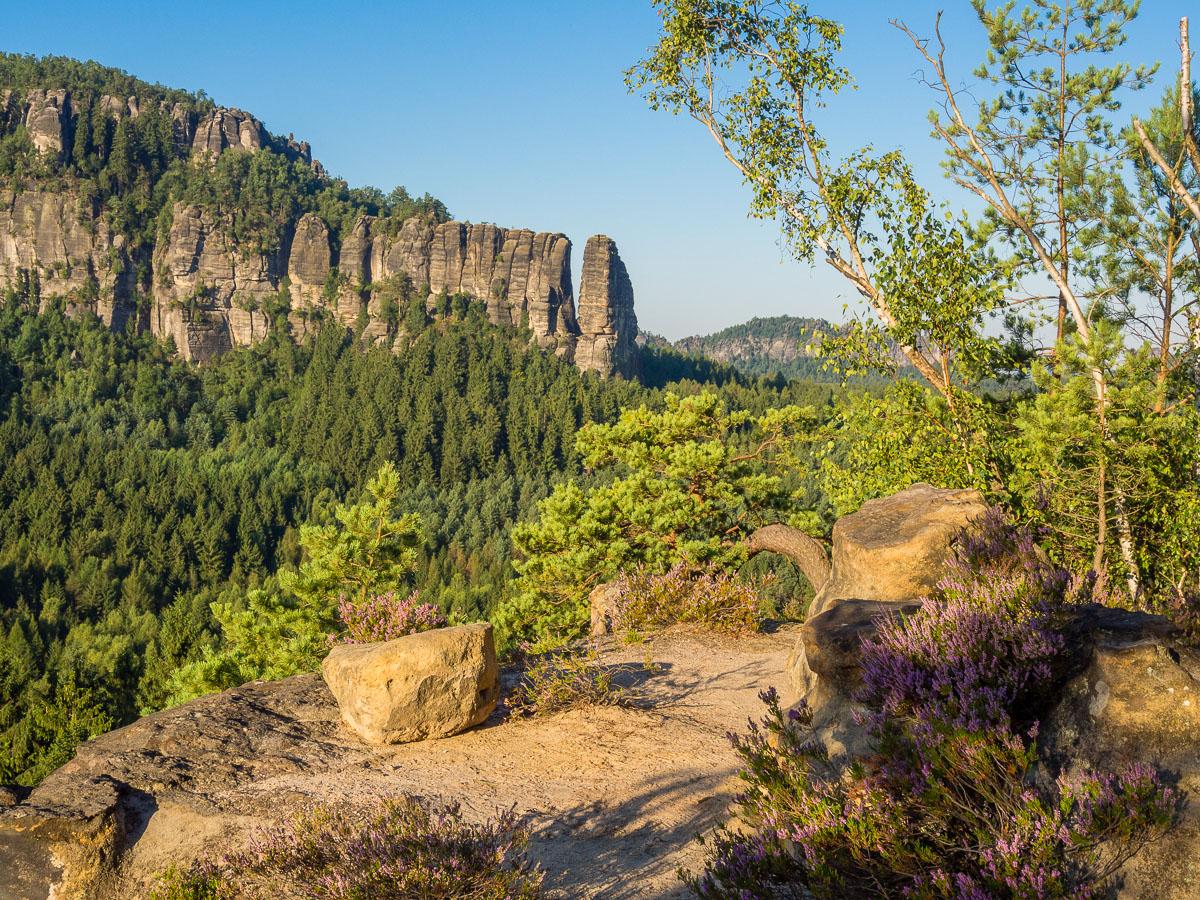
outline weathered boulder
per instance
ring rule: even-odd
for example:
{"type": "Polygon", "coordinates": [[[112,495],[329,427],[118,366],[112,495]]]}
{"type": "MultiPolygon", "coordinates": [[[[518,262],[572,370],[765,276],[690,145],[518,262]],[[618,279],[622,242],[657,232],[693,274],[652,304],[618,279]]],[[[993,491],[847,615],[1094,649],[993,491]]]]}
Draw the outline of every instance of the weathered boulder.
{"type": "Polygon", "coordinates": [[[53,782],[36,790],[22,803],[0,808],[0,896],[6,900],[85,900],[100,896],[115,878],[113,863],[126,837],[127,825],[118,802],[122,787],[109,776],[92,776],[75,779],[68,785],[53,782]]]}
{"type": "Polygon", "coordinates": [[[613,624],[619,592],[617,585],[613,581],[598,585],[589,595],[590,621],[590,635],[595,636],[601,636],[611,634],[613,630],[613,624]]]}
{"type": "Polygon", "coordinates": [[[832,757],[845,759],[866,753],[869,748],[868,736],[854,714],[866,710],[854,699],[862,684],[860,650],[863,642],[875,635],[880,622],[887,617],[898,615],[909,616],[919,612],[921,605],[919,601],[887,602],[847,599],[816,616],[810,616],[802,628],[797,646],[788,662],[789,679],[799,678],[800,682],[792,685],[814,711],[813,726],[816,735],[824,742],[832,757]]]}
{"type": "MultiPolygon", "coordinates": [[[[1037,708],[1018,711],[1026,719],[1040,722],[1038,780],[1047,784],[1061,773],[1073,774],[1092,770],[1119,771],[1132,762],[1146,763],[1161,771],[1170,785],[1195,796],[1200,790],[1200,757],[1195,736],[1200,729],[1200,654],[1183,643],[1178,628],[1164,617],[1085,604],[1070,610],[1064,627],[1065,647],[1055,662],[1053,680],[1037,708]]],[[[861,686],[861,644],[875,633],[884,615],[917,613],[920,604],[845,600],[806,622],[801,635],[812,678],[805,700],[814,712],[813,728],[837,762],[871,753],[871,741],[857,714],[865,710],[854,698],[861,686]]],[[[1120,900],[1200,899],[1200,810],[1194,802],[1183,805],[1180,823],[1161,840],[1125,864],[1120,874],[1120,900]]]]}
{"type": "Polygon", "coordinates": [[[1038,740],[1046,778],[1091,770],[1118,771],[1131,762],[1144,762],[1161,771],[1170,785],[1191,795],[1174,830],[1123,866],[1121,900],[1150,900],[1169,897],[1178,900],[1200,899],[1200,782],[1200,654],[1183,643],[1178,629],[1166,618],[1090,605],[1081,609],[1068,630],[1068,656],[1076,662],[1047,714],[1042,716],[1038,740]]]}
{"type": "Polygon", "coordinates": [[[499,695],[499,674],[491,625],[484,622],[424,632],[381,643],[335,646],[322,665],[323,676],[338,703],[344,721],[368,744],[389,744],[450,736],[484,721],[496,705],[499,695]]]}
{"type": "Polygon", "coordinates": [[[833,530],[832,566],[829,577],[810,605],[809,617],[819,615],[840,599],[854,598],[890,602],[911,600],[928,594],[943,576],[952,552],[951,539],[962,528],[988,510],[982,496],[977,490],[941,489],[923,482],[890,496],[867,501],[857,512],[838,519],[833,530]]]}
{"type": "Polygon", "coordinates": [[[911,616],[920,611],[922,605],[919,601],[897,602],[885,602],[850,599],[837,604],[822,614],[808,619],[802,627],[800,639],[803,644],[810,669],[819,679],[831,684],[847,695],[853,695],[861,686],[860,652],[863,641],[875,635],[880,621],[892,616],[911,616]]]}
{"type": "MultiPolygon", "coordinates": [[[[846,600],[853,599],[882,603],[908,603],[930,593],[945,574],[952,555],[951,541],[957,532],[988,510],[979,491],[943,489],[919,482],[891,496],[868,501],[856,512],[838,519],[833,528],[832,564],[828,576],[809,605],[808,620],[813,620],[846,600]]],[[[788,685],[795,698],[803,697],[816,686],[816,676],[807,659],[804,638],[798,639],[787,666],[788,685]]]]}

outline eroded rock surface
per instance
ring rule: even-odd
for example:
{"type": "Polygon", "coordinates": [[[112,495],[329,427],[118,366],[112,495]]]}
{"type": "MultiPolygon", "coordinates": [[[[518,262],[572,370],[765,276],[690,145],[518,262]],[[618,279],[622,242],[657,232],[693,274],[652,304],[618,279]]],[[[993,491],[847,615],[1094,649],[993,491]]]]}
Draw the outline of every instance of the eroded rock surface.
{"type": "MultiPolygon", "coordinates": [[[[1200,655],[1184,644],[1178,628],[1164,617],[1085,604],[1067,612],[1065,648],[1056,660],[1054,678],[1038,708],[1020,711],[1028,720],[1040,722],[1038,780],[1050,782],[1062,772],[1068,775],[1094,770],[1119,771],[1132,762],[1147,763],[1164,774],[1166,782],[1194,797],[1200,790],[1200,759],[1196,737],[1200,724],[1200,655]]],[[[875,602],[849,599],[806,621],[801,636],[811,676],[805,699],[814,712],[813,729],[838,763],[869,754],[874,748],[859,717],[866,709],[855,701],[862,682],[860,648],[887,615],[917,613],[920,604],[875,602]]],[[[1119,874],[1121,900],[1200,899],[1200,812],[1193,801],[1184,804],[1177,827],[1126,864],[1119,874]]]]}
{"type": "MultiPolygon", "coordinates": [[[[930,593],[944,576],[953,553],[951,541],[959,531],[988,510],[981,494],[974,490],[941,489],[923,482],[888,497],[869,500],[857,512],[842,517],[833,525],[831,566],[829,575],[810,604],[807,617],[811,621],[850,599],[889,604],[910,603],[930,593]]],[[[788,685],[795,699],[804,696],[816,687],[816,676],[806,657],[805,642],[799,639],[788,662],[788,685]]]]}
{"type": "Polygon", "coordinates": [[[1058,694],[1058,700],[1042,719],[1038,742],[1046,764],[1046,777],[1090,770],[1118,771],[1130,762],[1145,762],[1164,773],[1166,782],[1189,795],[1175,828],[1124,866],[1121,898],[1194,900],[1200,897],[1200,747],[1200,654],[1182,642],[1179,630],[1166,618],[1099,607],[1084,607],[1073,624],[1069,650],[1078,664],[1058,694]]]}
{"type": "Polygon", "coordinates": [[[764,685],[780,683],[792,631],[741,639],[717,639],[684,634],[655,639],[651,654],[661,668],[652,674],[641,667],[648,646],[603,649],[600,664],[625,666],[621,676],[659,706],[654,710],[602,708],[506,723],[498,710],[484,725],[446,739],[376,747],[367,746],[342,721],[331,693],[317,675],[251,684],[156,714],[83,745],[76,759],[48,777],[31,797],[0,809],[0,849],[18,833],[18,823],[62,821],[77,834],[100,809],[87,798],[90,784],[115,785],[116,803],[107,820],[122,823],[117,852],[91,855],[99,874],[91,894],[61,884],[50,858],[58,840],[47,830],[30,844],[28,859],[42,858],[26,894],[0,894],[49,900],[48,880],[58,883],[54,900],[127,900],[145,897],[157,871],[231,846],[242,847],[254,827],[275,824],[316,801],[355,809],[390,795],[420,796],[433,803],[460,802],[467,818],[480,822],[512,807],[534,825],[530,855],[544,867],[552,896],[614,900],[682,900],[687,895],[675,872],[680,865],[700,868],[704,849],[693,838],[722,817],[741,784],[725,734],[763,712],[757,695],[764,685]]]}
{"type": "Polygon", "coordinates": [[[889,602],[913,600],[929,593],[944,575],[946,564],[951,557],[951,540],[959,530],[988,510],[982,496],[977,490],[941,489],[928,484],[918,483],[891,496],[867,501],[857,512],[838,519],[833,530],[831,574],[810,605],[809,616],[819,615],[840,599],[853,598],[889,602]]]}
{"type": "Polygon", "coordinates": [[[484,721],[495,708],[499,697],[499,674],[491,625],[484,622],[423,632],[380,643],[336,645],[321,665],[323,676],[338,703],[343,720],[368,744],[391,744],[451,736],[484,721]]]}
{"type": "MultiPolygon", "coordinates": [[[[152,246],[127,247],[125,237],[113,234],[102,212],[67,190],[0,192],[0,286],[19,277],[36,278],[42,297],[72,293],[72,311],[88,308],[117,330],[135,318],[137,326],[174,339],[183,357],[200,361],[264,338],[270,325],[263,303],[290,281],[291,309],[283,314],[297,340],[328,315],[352,327],[366,309],[368,323],[363,339],[376,340],[388,333],[377,302],[364,291],[368,285],[405,273],[415,289],[470,294],[485,304],[492,323],[514,326],[527,324],[541,347],[602,375],[633,372],[637,358],[632,286],[612,240],[597,235],[586,246],[577,319],[571,273],[571,241],[563,234],[458,222],[435,223],[423,215],[383,229],[373,217],[362,216],[338,242],[328,224],[310,212],[295,221],[275,223],[275,232],[249,246],[235,239],[232,216],[180,202],[171,211],[171,225],[152,246]],[[331,269],[347,277],[336,292],[323,291],[331,269]],[[152,308],[139,310],[138,295],[152,294],[152,308]]],[[[179,154],[209,157],[229,152],[271,152],[308,165],[320,176],[325,173],[306,142],[271,136],[261,122],[244,110],[221,108],[200,111],[162,100],[179,154]]],[[[67,90],[16,92],[0,93],[0,116],[25,126],[37,151],[61,157],[70,152],[79,115],[67,90]]],[[[115,120],[143,114],[138,98],[103,95],[93,108],[115,120]]]]}
{"type": "Polygon", "coordinates": [[[579,309],[580,336],[575,352],[576,363],[583,371],[594,370],[605,374],[632,365],[636,359],[635,341],[637,329],[632,285],[626,267],[618,255],[615,243],[605,235],[596,235],[589,239],[585,248],[581,278],[579,309]]]}

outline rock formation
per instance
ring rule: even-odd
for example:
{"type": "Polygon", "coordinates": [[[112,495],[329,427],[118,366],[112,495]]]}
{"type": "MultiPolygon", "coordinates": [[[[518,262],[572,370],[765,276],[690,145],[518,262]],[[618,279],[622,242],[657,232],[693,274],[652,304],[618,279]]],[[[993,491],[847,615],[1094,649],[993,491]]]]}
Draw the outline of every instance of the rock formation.
{"type": "Polygon", "coordinates": [[[250,151],[261,149],[269,140],[266,130],[258,120],[242,110],[218,108],[203,117],[196,125],[192,142],[192,151],[218,154],[228,149],[250,151]]]}
{"type": "Polygon", "coordinates": [[[66,90],[39,91],[30,91],[26,98],[27,110],[24,123],[34,147],[40,152],[61,155],[64,149],[68,147],[67,138],[69,131],[69,96],[66,90]]]}
{"type": "MultiPolygon", "coordinates": [[[[510,807],[534,825],[532,856],[546,868],[549,896],[683,899],[677,868],[702,866],[703,849],[694,838],[721,817],[740,784],[725,734],[760,713],[759,688],[781,678],[790,631],[736,640],[686,639],[654,646],[661,674],[644,674],[645,647],[604,649],[603,664],[639,673],[639,690],[659,705],[660,713],[613,707],[507,723],[497,712],[481,727],[441,740],[369,746],[341,721],[338,707],[320,676],[311,673],[275,682],[253,683],[152,715],[82,745],[76,757],[32,790],[0,788],[0,900],[128,900],[147,897],[157,871],[242,846],[255,826],[276,826],[318,801],[352,811],[386,796],[418,796],[434,804],[457,802],[472,821],[483,821],[510,807]],[[705,685],[702,703],[687,700],[698,684],[705,685]]],[[[520,675],[510,670],[503,674],[510,691],[520,675]]]]}
{"type": "Polygon", "coordinates": [[[496,706],[499,695],[499,672],[490,623],[476,623],[410,635],[386,642],[335,646],[322,664],[322,675],[338,703],[342,718],[364,741],[373,744],[391,744],[450,736],[484,721],[496,706]]]}
{"type": "MultiPolygon", "coordinates": [[[[1186,643],[1179,628],[1166,618],[1091,604],[1071,608],[1062,629],[1067,644],[1055,662],[1055,674],[1045,709],[1026,711],[1040,720],[1038,778],[1049,781],[1060,775],[1099,769],[1114,771],[1133,761],[1146,762],[1164,773],[1171,786],[1192,793],[1200,790],[1200,755],[1196,753],[1195,733],[1200,724],[1200,654],[1186,643]]],[[[833,573],[821,595],[824,607],[810,614],[787,666],[792,688],[812,707],[814,732],[838,762],[871,753],[872,746],[855,697],[862,684],[860,649],[885,617],[918,613],[917,594],[924,593],[944,572],[949,536],[983,505],[975,491],[941,491],[926,485],[917,485],[894,496],[866,503],[860,512],[840,519],[834,531],[833,573]]],[[[1200,899],[1200,866],[1193,862],[1200,839],[1200,813],[1193,801],[1184,807],[1180,822],[1161,841],[1149,847],[1121,868],[1121,900],[1155,900],[1160,897],[1200,899]]]]}
{"type": "MultiPolygon", "coordinates": [[[[1074,610],[1065,628],[1068,643],[1058,663],[1059,677],[1049,694],[1053,698],[1040,723],[1038,741],[1040,756],[1039,777],[1049,781],[1062,772],[1075,773],[1096,769],[1115,771],[1132,761],[1145,762],[1166,773],[1168,783],[1193,795],[1200,790],[1200,761],[1194,736],[1200,724],[1200,654],[1185,644],[1177,627],[1163,617],[1085,604],[1074,610]]],[[[853,699],[861,683],[858,651],[863,640],[873,635],[881,618],[899,612],[910,614],[920,608],[914,603],[877,603],[844,599],[805,624],[801,639],[816,681],[806,697],[814,712],[814,729],[833,755],[844,760],[869,752],[870,740],[855,713],[863,710],[853,699]]],[[[1200,812],[1193,801],[1184,807],[1180,822],[1160,841],[1147,848],[1121,869],[1121,900],[1200,899],[1200,866],[1195,861],[1195,850],[1200,844],[1200,812]]]]}
{"type": "MultiPolygon", "coordinates": [[[[263,302],[287,286],[291,302],[290,328],[301,339],[322,309],[347,325],[355,324],[364,308],[371,319],[363,337],[376,340],[387,331],[367,286],[405,272],[416,289],[427,284],[432,292],[468,293],[485,303],[492,323],[515,326],[527,324],[541,346],[589,371],[631,373],[636,367],[636,323],[630,279],[612,241],[602,235],[590,239],[585,247],[578,319],[571,277],[571,241],[562,234],[457,222],[434,223],[421,215],[386,229],[371,216],[362,216],[338,242],[328,223],[310,213],[279,226],[278,246],[266,254],[235,241],[232,219],[194,205],[177,202],[170,211],[170,224],[152,248],[128,248],[124,236],[112,234],[104,216],[70,191],[0,190],[0,286],[26,272],[37,278],[42,298],[69,293],[115,328],[124,328],[130,319],[161,336],[172,336],[182,356],[199,362],[263,338],[270,326],[263,302]],[[151,275],[141,288],[154,302],[139,312],[137,270],[151,275]],[[324,289],[331,270],[345,276],[335,297],[324,289]]],[[[163,101],[179,152],[211,156],[227,152],[273,152],[325,172],[305,142],[271,136],[260,121],[245,111],[220,107],[203,112],[163,101]]],[[[24,125],[38,151],[61,157],[70,152],[77,115],[68,90],[0,94],[0,115],[24,125]]],[[[113,118],[141,115],[143,102],[104,95],[96,107],[113,118]]]]}
{"type": "Polygon", "coordinates": [[[595,235],[586,244],[581,275],[579,310],[579,325],[581,333],[575,355],[577,365],[584,371],[593,370],[606,374],[619,367],[623,361],[636,359],[634,345],[637,329],[632,285],[625,266],[618,255],[615,243],[605,235],[595,235]]]}
{"type": "Polygon", "coordinates": [[[820,587],[809,608],[809,617],[819,615],[839,599],[852,598],[880,601],[911,600],[929,593],[942,577],[951,553],[950,539],[962,528],[987,511],[982,495],[976,490],[945,490],[921,482],[891,496],[868,501],[856,512],[838,519],[833,530],[832,566],[828,580],[820,587]]]}
{"type": "MultiPolygon", "coordinates": [[[[828,578],[820,585],[807,613],[810,621],[846,599],[891,603],[913,601],[929,593],[943,576],[951,554],[951,538],[962,528],[988,510],[981,494],[974,490],[949,490],[919,483],[888,497],[868,501],[855,513],[839,518],[833,528],[832,562],[828,578]]],[[[788,667],[789,687],[799,696],[813,689],[816,679],[805,657],[803,642],[798,642],[788,667]]]]}

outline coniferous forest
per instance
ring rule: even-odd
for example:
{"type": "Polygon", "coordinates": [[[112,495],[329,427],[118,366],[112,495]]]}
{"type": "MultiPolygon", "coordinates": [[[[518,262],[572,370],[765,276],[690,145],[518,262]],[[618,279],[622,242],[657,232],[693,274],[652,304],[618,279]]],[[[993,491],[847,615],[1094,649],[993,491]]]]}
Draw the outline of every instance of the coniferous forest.
{"type": "MultiPolygon", "coordinates": [[[[473,304],[462,318],[431,319],[402,352],[362,348],[347,329],[331,324],[303,345],[277,335],[201,368],[177,359],[171,348],[149,335],[113,333],[92,316],[67,317],[58,303],[39,313],[30,294],[9,289],[0,312],[0,592],[3,633],[0,648],[0,781],[33,780],[64,760],[63,753],[98,721],[120,725],[168,703],[172,673],[222,641],[210,604],[237,598],[301,561],[300,526],[328,521],[337,504],[355,498],[383,461],[395,460],[401,486],[397,507],[419,514],[426,530],[414,576],[416,589],[465,621],[486,617],[505,595],[513,576],[510,528],[533,517],[553,485],[571,476],[587,481],[574,441],[585,422],[612,423],[628,405],[659,405],[665,389],[693,394],[701,388],[687,359],[643,351],[661,381],[656,387],[589,376],[531,345],[519,331],[488,325],[473,304]]],[[[749,380],[725,369],[718,391],[732,404],[749,410],[797,401],[830,409],[836,386],[749,380]]],[[[779,595],[805,592],[794,574],[779,595]]]]}

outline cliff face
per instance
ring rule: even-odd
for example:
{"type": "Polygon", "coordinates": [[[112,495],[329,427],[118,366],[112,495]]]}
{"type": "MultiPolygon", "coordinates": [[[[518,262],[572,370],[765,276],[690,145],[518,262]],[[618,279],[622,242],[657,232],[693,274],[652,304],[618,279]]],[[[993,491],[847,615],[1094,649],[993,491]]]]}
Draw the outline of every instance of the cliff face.
{"type": "MultiPolygon", "coordinates": [[[[182,356],[199,362],[263,338],[271,327],[267,308],[279,308],[282,288],[287,288],[289,329],[298,340],[328,316],[352,326],[367,312],[366,340],[381,338],[388,330],[370,286],[405,272],[416,289],[427,284],[432,292],[469,293],[484,303],[493,324],[529,325],[540,346],[601,375],[632,372],[636,355],[632,286],[612,241],[602,235],[590,239],[585,249],[578,319],[571,277],[571,241],[562,234],[453,222],[438,223],[418,215],[390,228],[370,216],[361,216],[339,242],[325,221],[310,213],[280,227],[278,248],[266,253],[236,242],[232,221],[200,206],[177,202],[154,247],[132,251],[123,236],[112,232],[101,213],[71,190],[0,190],[0,285],[26,271],[37,276],[42,298],[70,293],[74,308],[92,308],[110,327],[125,328],[130,321],[161,336],[172,336],[182,356]],[[150,270],[149,302],[138,305],[137,272],[150,270]]],[[[273,152],[308,164],[319,176],[325,173],[305,142],[272,137],[259,120],[242,110],[221,108],[200,112],[163,101],[179,152],[199,158],[229,152],[273,152]]],[[[37,151],[63,159],[70,155],[75,120],[69,91],[33,91],[21,98],[0,92],[0,109],[25,126],[37,151]]],[[[139,100],[103,96],[97,106],[114,118],[140,115],[139,100]]]]}
{"type": "Polygon", "coordinates": [[[378,228],[373,217],[361,216],[338,252],[333,249],[328,226],[312,213],[300,218],[281,251],[268,255],[248,253],[228,240],[229,224],[194,206],[179,203],[174,208],[170,233],[155,249],[153,302],[149,326],[155,334],[172,336],[184,357],[204,361],[235,346],[244,346],[264,336],[270,324],[263,309],[268,297],[278,293],[286,277],[293,312],[289,319],[293,333],[303,334],[315,310],[323,310],[347,325],[353,325],[365,303],[371,320],[366,332],[368,339],[383,333],[385,327],[367,286],[406,273],[415,285],[428,284],[432,292],[469,293],[485,303],[492,323],[513,326],[527,324],[542,347],[601,375],[630,372],[636,355],[632,286],[612,241],[600,235],[590,240],[585,249],[578,320],[575,311],[571,272],[571,242],[565,235],[454,222],[434,224],[421,217],[409,218],[394,236],[378,228]],[[342,276],[335,297],[324,290],[331,269],[342,276]]]}
{"type": "Polygon", "coordinates": [[[597,235],[589,240],[585,249],[581,278],[579,313],[581,336],[575,357],[577,365],[584,370],[593,370],[605,373],[637,358],[635,343],[637,329],[632,285],[625,266],[618,255],[615,243],[605,235],[597,235]]]}

